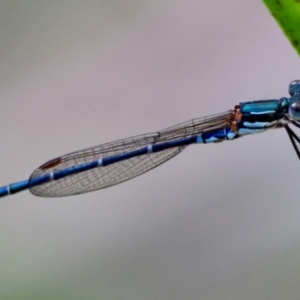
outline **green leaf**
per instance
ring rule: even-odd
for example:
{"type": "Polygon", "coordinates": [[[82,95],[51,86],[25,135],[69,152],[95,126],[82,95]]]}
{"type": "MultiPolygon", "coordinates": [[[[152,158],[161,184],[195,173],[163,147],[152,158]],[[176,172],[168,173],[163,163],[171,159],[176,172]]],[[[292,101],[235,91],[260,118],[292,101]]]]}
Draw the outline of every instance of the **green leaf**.
{"type": "Polygon", "coordinates": [[[297,52],[300,57],[300,0],[263,0],[263,1],[289,40],[297,52]]]}

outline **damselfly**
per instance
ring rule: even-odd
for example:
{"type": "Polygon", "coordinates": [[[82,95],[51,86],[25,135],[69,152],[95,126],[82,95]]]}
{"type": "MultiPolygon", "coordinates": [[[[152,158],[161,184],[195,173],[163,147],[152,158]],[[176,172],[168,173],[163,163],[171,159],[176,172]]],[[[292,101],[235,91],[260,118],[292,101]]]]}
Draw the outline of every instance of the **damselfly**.
{"type": "Polygon", "coordinates": [[[115,185],[135,177],[152,169],[172,158],[191,144],[200,144],[221,142],[225,140],[233,140],[248,134],[252,134],[262,132],[272,128],[285,128],[285,129],[300,160],[300,139],[287,124],[292,124],[300,128],[300,79],[291,83],[289,87],[290,98],[285,97],[278,99],[242,102],[233,109],[223,113],[191,120],[155,133],[146,134],[88,148],[58,157],[47,162],[34,171],[29,180],[14,183],[0,188],[0,197],[16,193],[23,190],[28,189],[34,194],[40,196],[65,196],[83,193],[115,185]]]}

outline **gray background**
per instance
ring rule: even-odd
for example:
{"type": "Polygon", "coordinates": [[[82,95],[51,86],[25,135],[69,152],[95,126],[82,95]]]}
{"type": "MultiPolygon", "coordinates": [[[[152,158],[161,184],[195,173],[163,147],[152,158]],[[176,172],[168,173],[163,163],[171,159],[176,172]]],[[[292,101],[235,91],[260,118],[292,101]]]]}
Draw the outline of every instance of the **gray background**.
{"type": "MultiPolygon", "coordinates": [[[[187,299],[233,300],[238,299],[299,299],[300,289],[300,164],[284,130],[275,130],[216,145],[192,146],[164,165],[140,177],[112,188],[87,194],[63,198],[38,198],[27,192],[1,199],[0,221],[0,299],[120,299],[124,300],[187,299]]],[[[138,134],[156,131],[189,119],[225,111],[241,101],[285,97],[291,80],[300,79],[299,58],[261,1],[218,0],[212,1],[140,1],[70,1],[1,1],[0,5],[0,127],[1,145],[0,176],[2,185],[28,178],[32,171],[46,161],[60,155],[83,148],[138,134]]]]}

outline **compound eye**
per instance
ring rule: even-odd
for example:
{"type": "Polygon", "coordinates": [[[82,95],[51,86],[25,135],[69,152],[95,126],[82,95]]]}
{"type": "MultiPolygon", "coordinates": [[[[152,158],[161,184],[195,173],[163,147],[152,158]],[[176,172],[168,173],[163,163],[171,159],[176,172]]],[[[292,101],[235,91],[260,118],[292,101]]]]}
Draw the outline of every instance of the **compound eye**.
{"type": "Polygon", "coordinates": [[[299,94],[300,92],[300,80],[295,80],[291,82],[289,88],[289,94],[292,96],[296,95],[294,94],[299,94]]]}
{"type": "Polygon", "coordinates": [[[294,102],[291,106],[290,104],[289,110],[289,114],[294,120],[299,121],[300,121],[300,101],[296,101],[298,102],[294,102]]]}

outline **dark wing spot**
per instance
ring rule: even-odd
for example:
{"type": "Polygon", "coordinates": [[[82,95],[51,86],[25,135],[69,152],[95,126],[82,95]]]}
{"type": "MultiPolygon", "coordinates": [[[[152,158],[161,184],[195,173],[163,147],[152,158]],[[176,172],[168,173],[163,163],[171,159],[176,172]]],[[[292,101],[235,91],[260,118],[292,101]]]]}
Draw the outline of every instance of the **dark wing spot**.
{"type": "Polygon", "coordinates": [[[57,165],[61,163],[61,158],[58,158],[54,159],[46,163],[40,167],[41,169],[46,170],[56,166],[57,165]]]}

